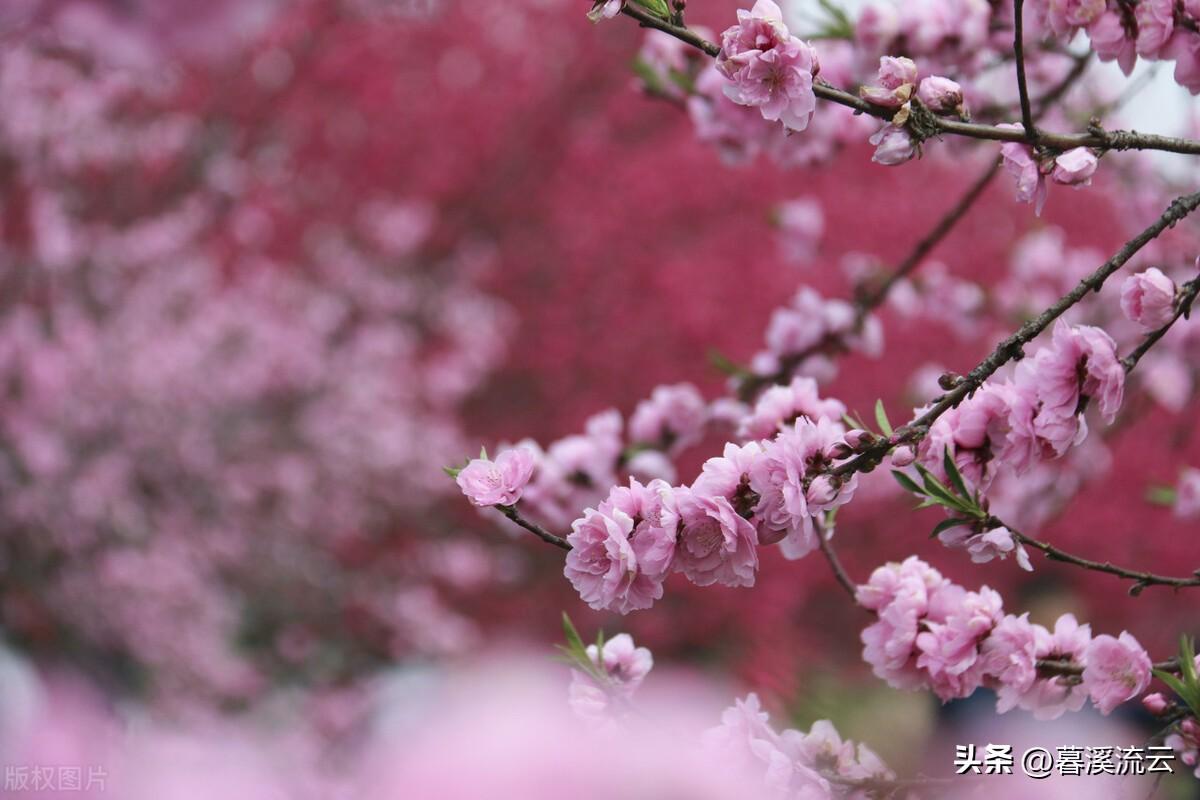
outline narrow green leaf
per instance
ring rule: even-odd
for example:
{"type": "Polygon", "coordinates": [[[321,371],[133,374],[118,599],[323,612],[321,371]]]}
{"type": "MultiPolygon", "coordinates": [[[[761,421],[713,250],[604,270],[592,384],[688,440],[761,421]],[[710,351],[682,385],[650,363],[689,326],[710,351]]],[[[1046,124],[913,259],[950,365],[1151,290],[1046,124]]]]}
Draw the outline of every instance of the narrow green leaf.
{"type": "Polygon", "coordinates": [[[454,467],[450,466],[443,466],[442,469],[450,478],[455,479],[461,471],[461,468],[454,467]]]}
{"type": "Polygon", "coordinates": [[[950,449],[946,447],[943,453],[943,464],[948,477],[958,496],[969,501],[971,498],[971,494],[953,458],[950,453],[950,449]]]}
{"type": "Polygon", "coordinates": [[[710,349],[707,354],[710,364],[723,374],[731,377],[744,378],[751,376],[750,372],[720,352],[714,349],[710,349]]]}
{"type": "Polygon", "coordinates": [[[1190,637],[1185,634],[1181,635],[1180,646],[1180,669],[1185,682],[1190,688],[1198,685],[1197,675],[1194,662],[1195,658],[1195,650],[1194,643],[1190,637]]]}
{"type": "Polygon", "coordinates": [[[1156,486],[1152,486],[1147,489],[1145,497],[1146,501],[1150,504],[1169,507],[1174,505],[1176,501],[1176,492],[1172,487],[1156,486]]]}
{"type": "Polygon", "coordinates": [[[942,505],[968,514],[972,513],[972,509],[961,500],[955,497],[945,485],[926,469],[918,465],[917,468],[922,478],[926,494],[942,505]]]}
{"type": "Polygon", "coordinates": [[[907,475],[897,470],[892,470],[892,475],[902,488],[909,492],[920,496],[924,496],[924,491],[907,475]]]}
{"type": "Polygon", "coordinates": [[[890,437],[893,433],[893,429],[887,417],[885,409],[883,404],[882,399],[878,399],[875,408],[875,413],[876,421],[882,433],[886,436],[890,437]]]}
{"type": "Polygon", "coordinates": [[[856,429],[865,430],[869,427],[858,417],[843,413],[842,418],[843,423],[850,429],[856,429]]]}
{"type": "Polygon", "coordinates": [[[483,460],[488,460],[488,456],[487,454],[486,447],[482,446],[481,445],[481,449],[479,458],[483,460]]]}
{"type": "Polygon", "coordinates": [[[666,19],[670,19],[670,11],[668,6],[666,0],[632,0],[637,4],[642,6],[652,13],[661,18],[666,19]]]}
{"type": "Polygon", "coordinates": [[[562,621],[564,633],[569,647],[580,652],[586,652],[581,638],[578,632],[566,611],[562,612],[562,621]]]}

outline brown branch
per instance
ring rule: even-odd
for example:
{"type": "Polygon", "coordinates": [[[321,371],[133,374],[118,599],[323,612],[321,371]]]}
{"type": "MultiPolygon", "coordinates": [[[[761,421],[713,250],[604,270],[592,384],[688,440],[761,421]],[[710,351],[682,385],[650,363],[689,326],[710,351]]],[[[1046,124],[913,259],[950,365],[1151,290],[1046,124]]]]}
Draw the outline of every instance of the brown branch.
{"type": "Polygon", "coordinates": [[[984,525],[989,528],[1004,527],[1022,544],[1040,551],[1049,559],[1073,565],[1087,570],[1105,573],[1136,582],[1130,590],[1131,594],[1137,595],[1146,587],[1156,585],[1179,588],[1200,586],[1200,569],[1190,577],[1180,577],[1166,576],[1124,568],[1106,561],[1100,562],[1078,556],[1064,551],[1052,545],[1024,534],[1008,526],[1002,520],[990,516],[984,525]]]}
{"type": "Polygon", "coordinates": [[[923,414],[895,431],[892,436],[881,439],[855,458],[833,469],[830,474],[841,476],[861,471],[871,471],[893,447],[922,438],[932,423],[979,388],[985,380],[1010,361],[1023,357],[1023,347],[1039,335],[1055,320],[1089,293],[1100,289],[1108,278],[1117,271],[1144,246],[1177,222],[1200,207],[1200,191],[1175,200],[1155,222],[1128,242],[1112,257],[1036,318],[1028,321],[998,345],[989,356],[958,381],[956,386],[936,402],[923,414]]]}
{"type": "Polygon", "coordinates": [[[1023,0],[1014,0],[1014,53],[1023,129],[1027,140],[1032,143],[1038,143],[1038,133],[1034,124],[1027,83],[1025,66],[1023,32],[1023,0]]]}
{"type": "MultiPolygon", "coordinates": [[[[1156,150],[1200,156],[1200,141],[1131,131],[1107,131],[1097,125],[1089,128],[1087,133],[1066,134],[1038,131],[1038,144],[1053,151],[1063,151],[1083,146],[1098,150],[1156,150]]],[[[921,115],[932,127],[934,136],[949,134],[982,140],[1024,143],[1028,140],[1025,131],[966,122],[930,115],[921,115]]],[[[662,31],[715,58],[721,48],[686,27],[677,26],[655,16],[631,2],[623,7],[623,13],[635,19],[643,26],[662,31]]],[[[858,97],[819,80],[814,80],[813,90],[816,96],[881,120],[890,121],[895,111],[875,106],[858,97]]]]}
{"type": "Polygon", "coordinates": [[[564,538],[551,533],[535,523],[522,517],[515,506],[497,506],[496,508],[507,518],[544,541],[569,552],[573,547],[564,538]]]}
{"type": "Polygon", "coordinates": [[[832,572],[839,585],[848,593],[852,601],[856,603],[856,585],[845,570],[824,529],[819,529],[817,533],[820,550],[828,562],[832,572]]]}

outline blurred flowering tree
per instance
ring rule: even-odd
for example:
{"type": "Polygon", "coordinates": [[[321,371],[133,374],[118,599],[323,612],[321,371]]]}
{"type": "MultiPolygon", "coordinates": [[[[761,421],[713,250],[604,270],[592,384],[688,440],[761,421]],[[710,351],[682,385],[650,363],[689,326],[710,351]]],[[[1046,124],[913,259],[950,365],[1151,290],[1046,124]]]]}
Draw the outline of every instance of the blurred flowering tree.
{"type": "MultiPolygon", "coordinates": [[[[1160,165],[1158,152],[1197,153],[1196,140],[1117,131],[1124,102],[1139,89],[1093,62],[1169,61],[1184,92],[1196,88],[1196,10],[1186,3],[941,1],[840,9],[832,4],[538,0],[498,4],[373,0],[195,3],[22,2],[0,11],[0,168],[4,177],[0,382],[0,603],[5,631],[33,654],[67,660],[168,701],[239,704],[286,685],[354,686],[385,666],[458,652],[486,638],[548,633],[572,589],[601,614],[634,612],[621,623],[662,655],[721,662],[782,708],[821,666],[862,673],[948,700],[995,688],[1002,706],[1049,716],[1092,703],[1104,713],[1147,689],[1151,657],[1168,670],[1179,633],[1195,630],[1184,593],[1192,590],[1200,447],[1191,434],[1200,341],[1186,315],[1196,293],[1191,161],[1160,165]],[[436,469],[477,451],[482,437],[491,453],[455,474],[468,495],[565,549],[567,561],[500,539],[489,520],[442,501],[452,487],[436,469]],[[945,512],[908,513],[914,495],[945,512]],[[847,569],[831,569],[833,528],[847,569]],[[1119,580],[1141,595],[1114,603],[1119,580]]],[[[776,733],[750,697],[708,738],[757,770],[765,757],[793,792],[897,788],[879,757],[824,725],[776,733]]],[[[574,649],[573,705],[594,723],[623,722],[650,658],[626,637],[574,649]]],[[[1146,703],[1172,725],[1172,746],[1194,757],[1188,674],[1146,703]]]]}

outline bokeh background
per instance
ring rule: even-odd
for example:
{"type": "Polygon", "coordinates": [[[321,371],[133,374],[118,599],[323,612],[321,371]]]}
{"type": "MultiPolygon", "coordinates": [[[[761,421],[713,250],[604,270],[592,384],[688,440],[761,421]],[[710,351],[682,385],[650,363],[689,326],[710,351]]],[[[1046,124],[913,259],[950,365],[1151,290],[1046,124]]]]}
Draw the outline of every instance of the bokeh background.
{"type": "MultiPolygon", "coordinates": [[[[656,609],[622,619],[589,612],[562,578],[560,554],[467,505],[440,469],[494,444],[530,436],[544,443],[581,431],[588,416],[612,407],[626,414],[659,383],[694,382],[709,399],[728,391],[712,351],[744,364],[760,347],[768,314],[806,284],[829,296],[850,296],[846,264],[896,264],[991,157],[965,148],[890,169],[870,163],[867,143],[848,145],[825,163],[786,169],[766,160],[730,166],[695,136],[686,112],[639,91],[630,66],[643,40],[634,24],[588,25],[580,0],[395,0],[8,2],[0,10],[0,617],[13,686],[41,684],[89,709],[134,704],[153,719],[209,719],[285,707],[329,743],[356,730],[382,677],[440,669],[521,645],[550,655],[564,609],[585,632],[628,630],[663,663],[692,670],[736,691],[754,688],[783,720],[834,719],[898,764],[919,765],[922,738],[971,703],[940,710],[932,698],[887,690],[859,659],[862,618],[837,590],[823,561],[766,557],[754,590],[701,589],[673,579],[656,609]],[[825,226],[815,258],[798,266],[782,247],[774,210],[800,196],[819,200],[825,226]],[[871,741],[882,720],[914,734],[871,741]]],[[[1137,187],[1103,175],[1094,191],[1058,191],[1041,220],[1000,179],[932,255],[931,280],[903,288],[947,310],[942,321],[886,306],[884,356],[847,355],[823,391],[866,415],[881,397],[896,419],[927,399],[940,369],[969,369],[1044,286],[1012,269],[1035,252],[1064,275],[1093,268],[1138,226],[1137,187]]],[[[1067,550],[1170,573],[1200,562],[1195,525],[1143,499],[1200,458],[1191,391],[1179,403],[1139,402],[1119,429],[1097,435],[1074,469],[1012,487],[1009,502],[1045,537],[1067,550]]],[[[1154,653],[1171,653],[1179,631],[1196,631],[1195,603],[1157,588],[1133,598],[1106,576],[1074,573],[1036,557],[1032,576],[1009,561],[978,565],[926,538],[935,512],[916,513],[884,475],[871,477],[839,521],[839,550],[853,577],[915,551],[965,586],[989,585],[1042,622],[1070,609],[1109,634],[1128,628],[1154,653]]],[[[14,688],[0,694],[9,733],[46,714],[14,688]]],[[[712,0],[689,7],[690,20],[721,30],[737,4],[712,0]]],[[[687,451],[678,466],[684,481],[721,445],[715,437],[687,451]]],[[[1195,174],[1170,161],[1146,167],[1183,182],[1195,174]]],[[[1162,88],[1183,125],[1192,101],[1162,88]]]]}

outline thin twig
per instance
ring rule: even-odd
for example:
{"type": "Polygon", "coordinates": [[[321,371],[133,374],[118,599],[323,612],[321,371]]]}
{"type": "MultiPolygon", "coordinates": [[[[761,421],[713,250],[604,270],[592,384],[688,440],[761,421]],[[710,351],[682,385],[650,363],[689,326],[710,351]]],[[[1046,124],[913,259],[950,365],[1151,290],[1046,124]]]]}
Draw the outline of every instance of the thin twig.
{"type": "Polygon", "coordinates": [[[818,530],[818,536],[819,548],[829,564],[834,577],[840,585],[849,595],[854,603],[856,600],[856,586],[842,565],[827,535],[825,530],[818,530]]]}
{"type": "Polygon", "coordinates": [[[897,446],[921,439],[932,423],[979,388],[985,380],[1010,361],[1023,357],[1023,347],[1039,335],[1055,320],[1089,293],[1100,289],[1108,278],[1117,271],[1144,246],[1177,222],[1200,207],[1200,191],[1175,200],[1155,222],[1128,242],[1115,254],[1095,271],[1086,277],[1073,289],[1035,318],[1026,322],[1016,332],[1000,342],[990,355],[957,382],[956,386],[932,405],[925,413],[895,431],[892,436],[881,439],[855,458],[835,468],[830,474],[840,476],[873,469],[887,453],[897,446]]]}
{"type": "Polygon", "coordinates": [[[1023,0],[1014,0],[1014,52],[1016,68],[1016,72],[1023,126],[1026,139],[1031,143],[1037,144],[1038,134],[1034,124],[1026,77],[1023,34],[1023,0]]]}
{"type": "Polygon", "coordinates": [[[535,523],[522,517],[515,506],[497,506],[498,510],[507,518],[544,541],[569,552],[573,547],[564,538],[551,533],[535,523]]]}
{"type": "MultiPolygon", "coordinates": [[[[1044,147],[1059,152],[1086,146],[1098,150],[1155,150],[1200,156],[1200,141],[1131,131],[1107,131],[1097,125],[1089,128],[1088,132],[1069,134],[1038,131],[1038,143],[1044,147]]],[[[933,135],[949,134],[982,140],[1024,143],[1028,141],[1025,131],[967,122],[930,115],[922,115],[933,128],[933,135]]],[[[714,57],[720,53],[720,47],[687,28],[677,26],[655,16],[631,2],[623,7],[623,12],[637,20],[641,25],[662,31],[714,57]]],[[[858,97],[817,79],[813,86],[814,94],[819,98],[845,106],[863,114],[887,121],[895,115],[895,110],[875,106],[858,97]]]]}
{"type": "Polygon", "coordinates": [[[1005,527],[1017,541],[1022,544],[1040,551],[1049,559],[1073,565],[1087,570],[1105,573],[1136,582],[1130,592],[1136,594],[1146,587],[1154,585],[1169,586],[1176,588],[1200,586],[1200,573],[1186,578],[1160,575],[1121,567],[1108,562],[1100,562],[1074,555],[1047,543],[1024,534],[1006,525],[999,518],[991,517],[985,522],[988,528],[1005,527]]]}

